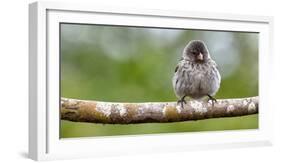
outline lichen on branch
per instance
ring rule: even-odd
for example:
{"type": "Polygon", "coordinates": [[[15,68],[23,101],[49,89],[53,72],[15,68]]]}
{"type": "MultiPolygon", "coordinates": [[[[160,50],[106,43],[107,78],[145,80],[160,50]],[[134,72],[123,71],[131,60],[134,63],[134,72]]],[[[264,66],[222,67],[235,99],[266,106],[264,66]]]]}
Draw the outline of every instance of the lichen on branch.
{"type": "Polygon", "coordinates": [[[195,100],[189,100],[183,107],[175,102],[158,102],[136,103],[121,103],[107,102],[83,100],[65,98],[61,98],[61,105],[60,112],[61,119],[79,122],[89,122],[98,123],[119,124],[141,123],[156,122],[171,122],[195,120],[223,117],[230,117],[247,115],[254,114],[258,113],[258,104],[259,102],[258,97],[248,97],[250,98],[228,99],[222,99],[218,100],[213,106],[211,102],[201,100],[203,101],[195,100]]]}

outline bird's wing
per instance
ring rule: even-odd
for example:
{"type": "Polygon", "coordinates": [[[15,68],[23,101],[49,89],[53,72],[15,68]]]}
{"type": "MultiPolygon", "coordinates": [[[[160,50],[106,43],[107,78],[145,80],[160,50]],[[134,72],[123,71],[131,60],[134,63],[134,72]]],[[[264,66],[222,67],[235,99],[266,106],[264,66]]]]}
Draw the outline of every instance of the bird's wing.
{"type": "Polygon", "coordinates": [[[214,62],[215,66],[215,67],[219,72],[220,69],[218,65],[214,62]]]}
{"type": "Polygon", "coordinates": [[[219,70],[219,67],[216,63],[216,62],[212,60],[211,62],[214,67],[218,70],[219,70]]]}
{"type": "Polygon", "coordinates": [[[179,67],[179,65],[177,65],[175,69],[175,72],[177,72],[179,67]]]}
{"type": "Polygon", "coordinates": [[[184,60],[184,59],[185,58],[181,57],[178,64],[175,69],[175,71],[176,73],[179,67],[180,62],[184,60]]]}

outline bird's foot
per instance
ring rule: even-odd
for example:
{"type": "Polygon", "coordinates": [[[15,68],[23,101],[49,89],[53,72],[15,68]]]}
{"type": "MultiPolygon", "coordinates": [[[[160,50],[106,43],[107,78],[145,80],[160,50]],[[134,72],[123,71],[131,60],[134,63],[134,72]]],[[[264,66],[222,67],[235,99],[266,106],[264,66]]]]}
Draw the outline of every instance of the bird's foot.
{"type": "Polygon", "coordinates": [[[186,104],[186,102],[184,98],[182,98],[176,102],[178,103],[176,104],[181,104],[181,107],[184,108],[184,104],[186,104]]]}
{"type": "Polygon", "coordinates": [[[212,107],[214,107],[214,103],[217,103],[217,100],[213,97],[210,95],[206,95],[209,97],[208,102],[211,101],[212,103],[212,107]]]}

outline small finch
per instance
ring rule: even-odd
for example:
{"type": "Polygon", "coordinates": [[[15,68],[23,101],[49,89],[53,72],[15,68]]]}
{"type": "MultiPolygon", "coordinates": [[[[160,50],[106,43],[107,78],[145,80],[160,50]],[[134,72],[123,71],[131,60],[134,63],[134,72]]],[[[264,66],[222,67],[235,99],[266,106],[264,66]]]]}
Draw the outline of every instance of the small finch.
{"type": "Polygon", "coordinates": [[[175,70],[175,73],[172,81],[175,94],[179,98],[178,102],[183,107],[184,102],[186,105],[185,97],[190,97],[194,99],[202,99],[205,95],[209,97],[208,101],[211,100],[213,106],[215,101],[217,100],[213,97],[219,89],[221,80],[221,77],[216,65],[215,61],[211,59],[209,52],[206,46],[203,41],[194,40],[189,42],[186,46],[183,51],[182,57],[177,66],[175,70]]]}

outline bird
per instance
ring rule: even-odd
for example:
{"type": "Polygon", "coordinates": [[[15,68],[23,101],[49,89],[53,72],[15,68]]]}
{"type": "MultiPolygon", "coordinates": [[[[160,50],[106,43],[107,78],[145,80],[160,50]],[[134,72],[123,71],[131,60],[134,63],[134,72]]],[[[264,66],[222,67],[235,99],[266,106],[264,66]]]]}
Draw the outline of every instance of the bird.
{"type": "Polygon", "coordinates": [[[193,99],[201,99],[204,97],[208,97],[208,101],[212,100],[211,101],[213,107],[215,102],[218,102],[214,96],[216,94],[220,87],[221,80],[221,76],[218,70],[216,62],[210,57],[209,51],[206,45],[203,41],[199,40],[192,40],[184,47],[181,58],[176,66],[174,75],[172,79],[172,82],[175,94],[179,99],[177,102],[178,104],[180,103],[182,108],[186,103],[185,98],[189,97],[193,99]]]}

